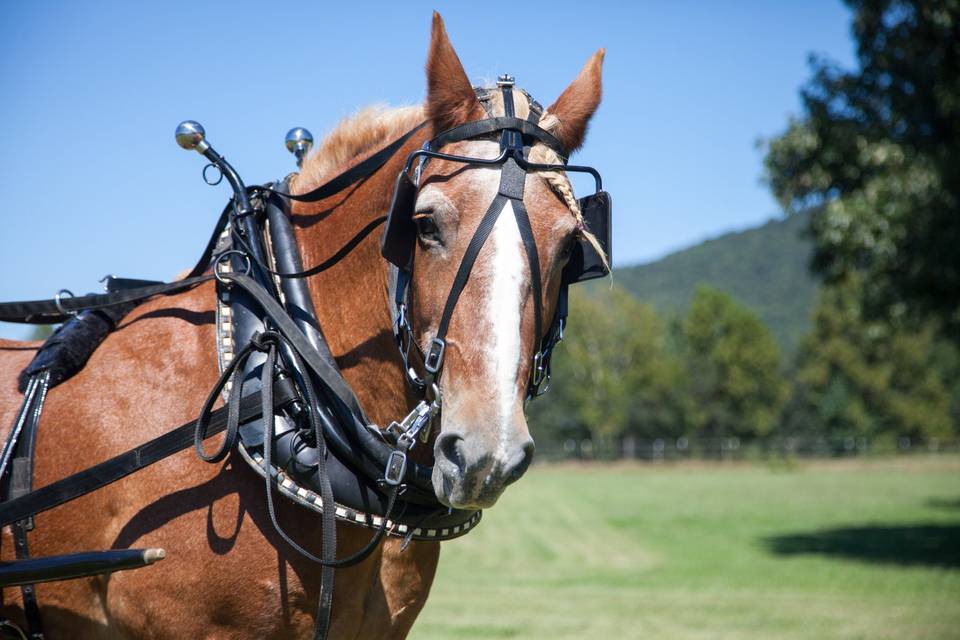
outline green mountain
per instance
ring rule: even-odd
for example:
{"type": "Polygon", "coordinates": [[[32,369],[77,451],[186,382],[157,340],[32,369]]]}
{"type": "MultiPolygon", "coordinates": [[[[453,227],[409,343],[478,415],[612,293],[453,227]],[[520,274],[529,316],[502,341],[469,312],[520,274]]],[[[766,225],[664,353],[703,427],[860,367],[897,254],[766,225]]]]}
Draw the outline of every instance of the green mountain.
{"type": "Polygon", "coordinates": [[[809,328],[810,315],[816,298],[818,284],[808,267],[813,248],[811,240],[803,235],[809,220],[809,214],[799,214],[783,219],[774,219],[757,228],[726,234],[672,254],[652,263],[615,269],[614,282],[663,312],[684,312],[697,286],[701,283],[728,292],[753,311],[766,323],[786,354],[793,354],[799,339],[809,328]]]}

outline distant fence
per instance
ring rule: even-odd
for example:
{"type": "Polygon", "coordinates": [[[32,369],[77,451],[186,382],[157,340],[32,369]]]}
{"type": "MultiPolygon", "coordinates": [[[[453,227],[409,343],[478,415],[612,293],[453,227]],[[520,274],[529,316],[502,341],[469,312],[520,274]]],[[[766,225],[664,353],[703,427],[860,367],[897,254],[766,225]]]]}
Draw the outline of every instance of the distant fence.
{"type": "Polygon", "coordinates": [[[744,440],[736,437],[718,438],[642,438],[627,436],[617,440],[594,441],[590,439],[569,439],[562,442],[537,442],[536,457],[542,461],[583,460],[617,460],[664,461],[690,459],[717,460],[741,460],[800,457],[807,458],[829,458],[916,453],[943,453],[960,451],[960,441],[931,439],[920,443],[904,436],[898,439],[871,439],[860,437],[835,438],[815,437],[777,437],[762,439],[744,440]]]}

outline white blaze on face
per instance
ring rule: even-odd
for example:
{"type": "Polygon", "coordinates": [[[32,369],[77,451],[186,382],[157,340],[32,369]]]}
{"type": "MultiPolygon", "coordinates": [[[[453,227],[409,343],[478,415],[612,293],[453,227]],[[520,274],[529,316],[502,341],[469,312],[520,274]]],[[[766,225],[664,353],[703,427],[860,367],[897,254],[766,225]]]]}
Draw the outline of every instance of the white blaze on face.
{"type": "Polygon", "coordinates": [[[521,321],[522,299],[525,277],[525,256],[519,229],[513,210],[512,203],[508,201],[500,215],[487,242],[490,243],[490,286],[487,308],[488,320],[492,329],[491,337],[489,365],[495,387],[497,418],[496,422],[501,428],[498,438],[497,457],[504,456],[510,436],[506,429],[513,423],[512,417],[517,400],[517,379],[522,347],[521,334],[521,321]]]}
{"type": "MultiPolygon", "coordinates": [[[[458,316],[456,339],[468,370],[458,377],[451,371],[443,380],[444,405],[441,430],[435,449],[436,461],[432,477],[435,491],[445,503],[455,506],[491,506],[506,486],[520,476],[529,462],[532,444],[523,414],[523,395],[519,378],[525,363],[521,326],[530,291],[527,258],[512,203],[504,204],[476,262],[459,309],[463,313],[465,300],[469,300],[470,309],[465,316],[458,316]]],[[[469,220],[449,202],[444,211],[457,218],[447,218],[450,230],[457,229],[453,247],[465,247],[476,232],[478,221],[496,198],[501,177],[500,167],[472,166],[455,176],[464,193],[462,200],[481,210],[468,212],[469,220]]],[[[500,146],[494,141],[476,141],[458,146],[456,154],[478,158],[496,158],[500,146]]],[[[424,187],[419,201],[427,208],[440,200],[424,187]]],[[[445,185],[438,181],[434,188],[441,191],[445,185]]],[[[435,253],[438,258],[452,258],[435,253]]]]}
{"type": "MultiPolygon", "coordinates": [[[[492,404],[484,408],[489,426],[496,429],[496,433],[473,431],[473,446],[482,446],[502,464],[518,438],[528,439],[529,435],[518,428],[518,400],[517,382],[522,356],[521,322],[528,277],[526,270],[527,260],[512,204],[509,200],[503,207],[476,263],[469,288],[483,285],[484,290],[478,293],[480,304],[476,311],[479,328],[483,328],[482,336],[476,337],[484,342],[475,346],[482,349],[484,363],[478,377],[471,383],[484,385],[483,395],[493,399],[492,404]]],[[[500,168],[475,166],[467,174],[484,213],[497,194],[501,175],[500,168]]],[[[491,141],[475,141],[466,144],[458,152],[469,157],[494,158],[499,154],[499,144],[491,141]]],[[[422,190],[417,202],[435,206],[440,199],[449,200],[429,185],[422,190]]],[[[471,397],[478,389],[458,386],[450,389],[455,396],[471,397]]],[[[444,420],[457,421],[456,410],[444,413],[444,420]]],[[[453,396],[447,408],[452,409],[459,404],[453,396]]],[[[470,238],[461,238],[466,243],[470,238]]]]}
{"type": "MultiPolygon", "coordinates": [[[[495,458],[502,460],[506,455],[512,440],[516,438],[515,427],[515,413],[517,402],[517,381],[522,349],[521,330],[523,299],[527,276],[525,272],[526,258],[512,203],[507,200],[485,244],[485,251],[474,268],[484,270],[489,291],[485,292],[484,324],[490,328],[487,350],[487,382],[492,386],[489,390],[495,399],[490,423],[497,426],[495,458]]],[[[470,172],[476,188],[484,195],[485,207],[494,200],[498,192],[501,175],[499,168],[477,168],[470,172]]],[[[495,158],[500,151],[498,142],[475,141],[468,144],[466,155],[483,158],[495,158]]]]}

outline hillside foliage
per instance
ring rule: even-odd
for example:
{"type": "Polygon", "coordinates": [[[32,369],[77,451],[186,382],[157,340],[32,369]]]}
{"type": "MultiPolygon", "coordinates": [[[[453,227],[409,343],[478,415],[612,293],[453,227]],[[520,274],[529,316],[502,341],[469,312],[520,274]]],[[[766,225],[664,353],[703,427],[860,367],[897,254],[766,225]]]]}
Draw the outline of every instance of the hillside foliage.
{"type": "MultiPolygon", "coordinates": [[[[784,219],[772,220],[761,226],[708,240],[649,264],[617,269],[613,280],[640,300],[649,303],[662,313],[685,313],[699,285],[703,284],[729,293],[753,311],[769,329],[784,353],[793,354],[803,334],[809,329],[810,315],[816,300],[818,284],[810,269],[813,247],[812,241],[805,233],[809,223],[809,214],[805,213],[784,219]]],[[[603,282],[593,286],[609,286],[603,282]]]]}

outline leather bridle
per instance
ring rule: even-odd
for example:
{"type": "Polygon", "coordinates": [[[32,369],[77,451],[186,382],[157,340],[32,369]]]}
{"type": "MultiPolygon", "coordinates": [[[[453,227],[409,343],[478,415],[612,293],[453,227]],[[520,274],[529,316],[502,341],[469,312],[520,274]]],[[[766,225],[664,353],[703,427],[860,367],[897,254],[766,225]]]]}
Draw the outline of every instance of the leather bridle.
{"type": "Polygon", "coordinates": [[[480,252],[507,204],[511,205],[519,231],[530,272],[533,302],[535,343],[526,395],[531,398],[542,394],[541,385],[549,379],[550,359],[553,348],[562,338],[566,318],[567,278],[563,282],[557,309],[548,331],[543,333],[543,289],[539,254],[524,199],[526,173],[541,171],[584,172],[594,176],[597,193],[602,193],[602,181],[596,169],[586,166],[534,163],[528,160],[531,147],[538,143],[546,145],[562,159],[567,152],[556,138],[538,125],[541,114],[540,108],[531,108],[529,119],[518,119],[515,114],[513,80],[506,75],[497,83],[503,99],[505,115],[468,123],[442,132],[410,154],[398,178],[381,246],[384,257],[399,269],[394,302],[397,308],[395,331],[409,382],[429,403],[434,414],[440,407],[439,381],[444,365],[448,331],[453,314],[480,252]],[[426,162],[432,158],[464,164],[501,167],[498,190],[478,225],[464,253],[442,310],[435,333],[420,353],[424,374],[417,377],[409,359],[410,344],[420,349],[409,320],[407,296],[412,274],[416,230],[412,218],[413,206],[426,162]],[[499,134],[500,153],[496,158],[488,159],[454,155],[440,151],[447,145],[470,140],[486,139],[493,134],[499,134]],[[415,162],[414,179],[409,178],[415,162]]]}

